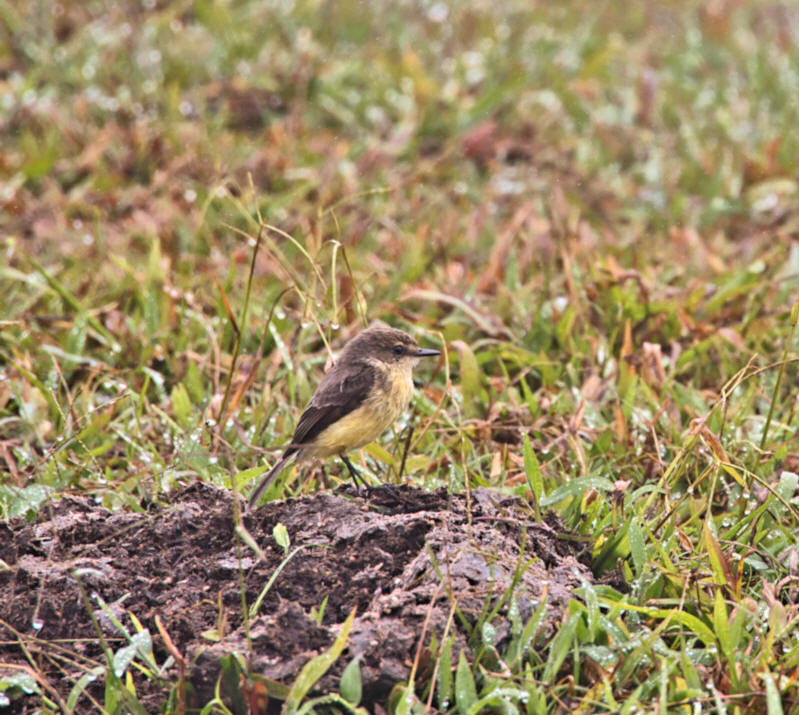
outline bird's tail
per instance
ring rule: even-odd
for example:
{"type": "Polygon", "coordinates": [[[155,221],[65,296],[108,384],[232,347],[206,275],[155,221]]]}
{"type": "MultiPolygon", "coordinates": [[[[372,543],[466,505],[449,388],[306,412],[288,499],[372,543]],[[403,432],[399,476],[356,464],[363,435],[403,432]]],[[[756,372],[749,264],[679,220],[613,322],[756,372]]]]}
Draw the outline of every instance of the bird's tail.
{"type": "Polygon", "coordinates": [[[248,509],[253,509],[256,505],[268,487],[274,479],[297,455],[297,450],[287,450],[270,470],[263,476],[250,497],[248,504],[248,509]]]}

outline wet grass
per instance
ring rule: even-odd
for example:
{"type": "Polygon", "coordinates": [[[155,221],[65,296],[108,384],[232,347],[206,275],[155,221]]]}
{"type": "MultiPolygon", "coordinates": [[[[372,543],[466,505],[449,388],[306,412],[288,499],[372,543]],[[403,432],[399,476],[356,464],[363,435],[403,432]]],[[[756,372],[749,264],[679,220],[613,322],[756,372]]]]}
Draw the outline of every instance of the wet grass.
{"type": "MultiPolygon", "coordinates": [[[[222,3],[63,3],[55,14],[32,5],[1,5],[0,91],[2,251],[0,274],[0,514],[31,517],[50,499],[71,492],[91,495],[110,507],[134,509],[196,478],[245,491],[287,440],[331,353],[370,319],[381,318],[446,351],[438,365],[422,370],[412,413],[379,443],[354,456],[375,479],[462,490],[484,484],[555,511],[591,545],[597,575],[618,570],[614,586],[586,587],[554,641],[531,649],[519,640],[502,667],[459,667],[440,699],[464,712],[508,687],[529,712],[702,708],[724,712],[797,710],[797,492],[796,299],[799,288],[797,102],[799,17],[790,3],[620,5],[389,3],[222,3]]],[[[285,474],[268,495],[304,494],[324,486],[318,465],[285,474]]],[[[332,463],[328,480],[347,479],[332,463]]]]}

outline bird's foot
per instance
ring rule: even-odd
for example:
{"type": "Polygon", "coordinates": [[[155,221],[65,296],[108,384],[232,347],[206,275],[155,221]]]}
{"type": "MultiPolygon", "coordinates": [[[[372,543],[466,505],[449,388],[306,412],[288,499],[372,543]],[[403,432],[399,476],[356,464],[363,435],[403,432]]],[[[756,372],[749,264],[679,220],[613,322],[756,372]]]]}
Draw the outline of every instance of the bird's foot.
{"type": "Polygon", "coordinates": [[[365,491],[367,495],[371,495],[375,493],[386,493],[391,490],[391,485],[382,483],[375,485],[366,485],[365,491]]]}

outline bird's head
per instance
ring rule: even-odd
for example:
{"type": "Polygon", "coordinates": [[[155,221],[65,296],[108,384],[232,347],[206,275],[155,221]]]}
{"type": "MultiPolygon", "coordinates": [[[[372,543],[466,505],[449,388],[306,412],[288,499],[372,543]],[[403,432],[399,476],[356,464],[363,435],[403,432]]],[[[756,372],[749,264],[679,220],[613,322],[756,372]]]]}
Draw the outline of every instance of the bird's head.
{"type": "Polygon", "coordinates": [[[366,329],[350,341],[345,347],[341,357],[341,361],[379,361],[394,366],[406,364],[411,367],[417,363],[420,357],[438,355],[440,351],[432,349],[421,348],[411,336],[403,331],[391,328],[383,324],[379,324],[366,329]]]}

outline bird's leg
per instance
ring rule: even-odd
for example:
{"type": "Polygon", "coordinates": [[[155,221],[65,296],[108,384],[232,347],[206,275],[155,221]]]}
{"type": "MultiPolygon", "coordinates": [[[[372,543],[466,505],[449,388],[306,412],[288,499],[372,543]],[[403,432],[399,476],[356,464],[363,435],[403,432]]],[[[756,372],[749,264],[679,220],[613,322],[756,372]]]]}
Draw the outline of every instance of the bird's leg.
{"type": "Polygon", "coordinates": [[[343,461],[347,467],[353,480],[358,488],[362,485],[368,490],[369,486],[364,480],[359,473],[352,464],[348,457],[342,454],[340,456],[343,461]]]}
{"type": "Polygon", "coordinates": [[[376,486],[372,486],[366,483],[365,481],[346,456],[340,455],[349,470],[357,489],[359,490],[362,484],[367,494],[368,495],[374,492],[390,489],[390,487],[386,484],[381,483],[376,486]]]}

